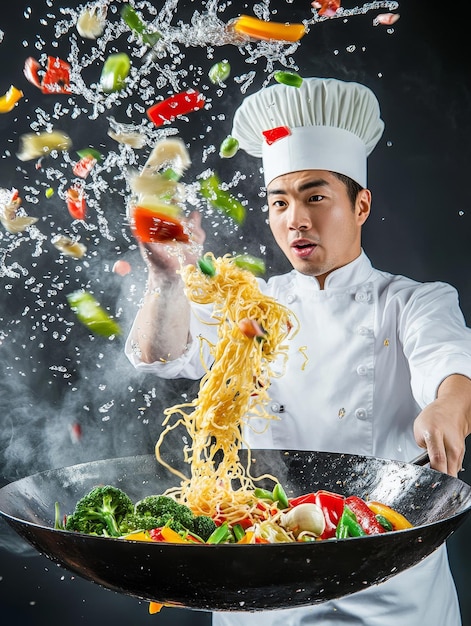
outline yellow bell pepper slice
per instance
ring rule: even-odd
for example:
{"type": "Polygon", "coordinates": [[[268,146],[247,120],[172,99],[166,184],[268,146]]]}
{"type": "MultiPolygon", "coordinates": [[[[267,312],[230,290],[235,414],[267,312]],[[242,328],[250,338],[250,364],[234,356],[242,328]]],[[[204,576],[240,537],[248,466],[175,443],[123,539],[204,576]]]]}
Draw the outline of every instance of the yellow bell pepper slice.
{"type": "Polygon", "coordinates": [[[0,113],[5,113],[10,112],[14,108],[16,104],[23,96],[23,92],[19,89],[12,85],[11,85],[7,92],[2,96],[0,98],[0,113]]]}
{"type": "Polygon", "coordinates": [[[166,605],[152,601],[149,604],[149,614],[155,614],[161,611],[161,609],[166,605]]]}
{"type": "Polygon", "coordinates": [[[233,24],[234,31],[240,34],[244,34],[255,39],[270,40],[277,40],[294,42],[298,41],[305,35],[306,31],[304,24],[298,23],[293,24],[267,21],[250,16],[242,14],[236,20],[233,24]]]}
{"type": "Polygon", "coordinates": [[[194,543],[183,538],[180,534],[168,527],[161,527],[161,533],[162,537],[165,541],[175,543],[194,543]]]}
{"type": "Polygon", "coordinates": [[[253,543],[254,533],[253,531],[247,531],[243,537],[236,543],[239,544],[248,544],[253,543]]]}
{"type": "Polygon", "coordinates": [[[367,504],[370,509],[377,515],[381,515],[391,522],[394,531],[408,528],[412,528],[413,526],[406,517],[401,514],[390,507],[382,503],[375,501],[368,501],[367,504]]]}
{"type": "Polygon", "coordinates": [[[145,541],[149,542],[154,540],[150,537],[150,535],[145,531],[136,531],[123,536],[123,539],[129,540],[140,541],[145,541]]]}

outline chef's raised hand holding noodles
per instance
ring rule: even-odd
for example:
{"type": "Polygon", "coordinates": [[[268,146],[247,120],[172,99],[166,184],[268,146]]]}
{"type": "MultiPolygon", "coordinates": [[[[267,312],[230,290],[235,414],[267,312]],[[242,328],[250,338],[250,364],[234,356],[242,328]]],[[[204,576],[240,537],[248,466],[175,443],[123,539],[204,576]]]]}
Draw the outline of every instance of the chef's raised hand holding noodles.
{"type": "MultiPolygon", "coordinates": [[[[247,96],[235,113],[231,135],[239,142],[239,150],[262,160],[268,203],[269,227],[276,242],[294,268],[286,274],[257,280],[262,292],[290,310],[299,327],[287,346],[286,363],[278,363],[280,375],[270,379],[268,408],[275,419],[244,428],[244,441],[253,449],[267,448],[313,450],[362,454],[409,462],[426,446],[432,468],[456,476],[462,465],[466,439],[471,429],[471,331],[466,327],[455,289],[443,282],[424,283],[375,269],[362,246],[361,233],[372,206],[371,193],[367,186],[367,158],[381,139],[384,126],[376,96],[364,85],[332,79],[304,77],[299,87],[279,83],[247,96]]],[[[343,598],[314,606],[267,613],[215,613],[213,626],[235,626],[314,623],[333,626],[343,623],[396,626],[399,614],[406,625],[425,623],[429,626],[458,626],[461,622],[455,588],[448,565],[445,545],[422,562],[380,584],[343,598]]],[[[165,257],[164,248],[153,248],[152,286],[167,294],[170,314],[147,295],[127,342],[127,355],[137,369],[164,378],[200,379],[206,374],[201,346],[215,339],[210,307],[186,302],[176,256],[165,257]]],[[[197,221],[194,231],[202,244],[204,236],[197,221]]]]}

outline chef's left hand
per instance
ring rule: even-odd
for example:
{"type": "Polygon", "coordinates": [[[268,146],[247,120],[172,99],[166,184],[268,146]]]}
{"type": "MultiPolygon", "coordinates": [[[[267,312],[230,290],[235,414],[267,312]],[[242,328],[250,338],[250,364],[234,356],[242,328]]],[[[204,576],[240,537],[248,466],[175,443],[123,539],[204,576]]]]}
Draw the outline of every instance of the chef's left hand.
{"type": "Polygon", "coordinates": [[[427,449],[430,461],[430,466],[434,469],[455,476],[462,470],[465,451],[465,440],[471,431],[471,379],[461,375],[452,375],[445,379],[440,386],[435,400],[423,409],[414,422],[414,434],[417,444],[421,447],[427,449]]]}

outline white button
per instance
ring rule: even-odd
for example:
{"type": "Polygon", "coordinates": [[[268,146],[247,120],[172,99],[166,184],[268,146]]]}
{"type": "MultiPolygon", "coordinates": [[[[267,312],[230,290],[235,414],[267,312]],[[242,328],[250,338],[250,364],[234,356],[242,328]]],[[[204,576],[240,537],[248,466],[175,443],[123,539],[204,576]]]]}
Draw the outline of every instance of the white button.
{"type": "Polygon", "coordinates": [[[287,297],[287,302],[288,304],[292,304],[296,299],[296,296],[292,294],[289,294],[287,297]]]}
{"type": "Polygon", "coordinates": [[[367,419],[367,413],[366,409],[362,408],[358,408],[355,412],[355,417],[360,420],[364,420],[367,419]]]}
{"type": "Polygon", "coordinates": [[[285,409],[283,408],[285,407],[277,402],[275,402],[271,404],[270,408],[273,413],[283,413],[285,409]]]}
{"type": "Polygon", "coordinates": [[[358,334],[363,335],[368,335],[371,333],[370,329],[364,326],[360,326],[357,330],[358,334]]]}
{"type": "Polygon", "coordinates": [[[356,370],[358,375],[360,376],[364,376],[368,373],[368,369],[367,366],[363,365],[359,365],[356,370]]]}

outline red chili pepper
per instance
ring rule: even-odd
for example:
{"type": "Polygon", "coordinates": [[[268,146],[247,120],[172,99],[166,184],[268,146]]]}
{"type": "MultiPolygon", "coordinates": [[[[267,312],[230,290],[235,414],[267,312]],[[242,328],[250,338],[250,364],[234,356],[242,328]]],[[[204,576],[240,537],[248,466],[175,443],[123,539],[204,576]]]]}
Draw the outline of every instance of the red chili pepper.
{"type": "Polygon", "coordinates": [[[189,239],[188,235],[184,230],[181,222],[172,217],[141,206],[134,207],[132,218],[132,229],[136,237],[142,241],[154,243],[176,241],[184,243],[188,243],[189,239]]]}
{"type": "Polygon", "coordinates": [[[345,499],[342,495],[320,489],[315,495],[315,502],[323,511],[326,524],[321,539],[327,539],[335,536],[336,527],[343,512],[345,499]]]}
{"type": "Polygon", "coordinates": [[[378,534],[386,532],[383,526],[377,521],[375,514],[368,506],[365,501],[357,496],[350,496],[345,499],[345,504],[355,515],[359,524],[368,535],[378,534]]]}
{"type": "Polygon", "coordinates": [[[147,111],[147,116],[156,126],[160,126],[166,122],[171,122],[177,117],[195,111],[204,107],[205,99],[201,93],[193,89],[183,92],[175,94],[164,100],[150,107],[147,111]]]}
{"type": "Polygon", "coordinates": [[[278,140],[283,138],[289,136],[291,133],[290,129],[286,126],[280,126],[274,128],[263,131],[262,132],[268,145],[271,145],[278,140]]]}
{"type": "Polygon", "coordinates": [[[25,76],[30,82],[41,90],[45,94],[71,94],[70,79],[70,74],[71,68],[70,64],[58,57],[48,56],[46,69],[42,79],[40,75],[41,67],[37,60],[32,57],[28,57],[25,62],[24,69],[25,76]]]}
{"type": "Polygon", "coordinates": [[[82,190],[75,186],[72,186],[67,190],[66,195],[66,201],[68,210],[71,216],[76,219],[83,220],[85,219],[87,213],[87,209],[85,196],[82,190]]]}

